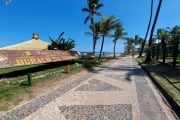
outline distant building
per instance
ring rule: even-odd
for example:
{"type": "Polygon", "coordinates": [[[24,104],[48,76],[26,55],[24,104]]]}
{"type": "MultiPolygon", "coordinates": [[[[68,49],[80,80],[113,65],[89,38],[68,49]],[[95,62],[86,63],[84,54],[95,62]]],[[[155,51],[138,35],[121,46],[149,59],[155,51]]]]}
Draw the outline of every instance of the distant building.
{"type": "Polygon", "coordinates": [[[0,50],[47,50],[48,48],[48,44],[50,44],[46,42],[39,39],[39,34],[34,33],[32,36],[32,39],[18,44],[8,46],[0,48],[0,50]]]}

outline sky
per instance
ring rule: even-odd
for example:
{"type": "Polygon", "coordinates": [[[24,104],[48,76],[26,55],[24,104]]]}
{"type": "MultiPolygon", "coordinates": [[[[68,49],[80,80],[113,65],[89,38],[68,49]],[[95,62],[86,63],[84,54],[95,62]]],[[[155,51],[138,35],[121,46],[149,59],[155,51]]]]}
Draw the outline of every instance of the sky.
{"type": "MultiPolygon", "coordinates": [[[[62,31],[66,33],[62,36],[67,39],[72,37],[76,42],[76,47],[72,50],[91,52],[92,50],[92,36],[87,35],[84,33],[90,31],[88,26],[90,25],[90,21],[86,24],[83,23],[85,18],[88,14],[84,12],[82,12],[81,8],[87,7],[87,0],[11,0],[11,3],[8,5],[5,4],[5,0],[0,0],[0,47],[11,45],[23,42],[31,39],[33,33],[38,33],[41,40],[51,43],[49,36],[53,38],[57,38],[62,31]]],[[[150,10],[150,6],[151,0],[99,0],[104,6],[99,10],[104,16],[108,17],[115,14],[117,20],[118,18],[122,24],[125,30],[128,34],[127,37],[133,37],[138,34],[140,37],[144,38],[146,31],[148,23],[150,10]]],[[[180,13],[179,15],[180,7],[180,0],[163,0],[162,6],[156,26],[156,30],[158,28],[174,27],[176,25],[180,25],[180,13]]],[[[113,45],[112,38],[105,38],[105,42],[103,52],[113,52],[113,45]]],[[[116,51],[119,52],[124,52],[124,46],[125,40],[119,39],[117,44],[116,51]]],[[[100,38],[97,43],[96,49],[97,53],[100,49],[102,39],[100,38]]],[[[154,0],[154,8],[153,17],[155,14],[155,9],[157,8],[157,4],[159,0],[154,0]]],[[[95,17],[95,22],[99,21],[101,17],[95,17]]]]}

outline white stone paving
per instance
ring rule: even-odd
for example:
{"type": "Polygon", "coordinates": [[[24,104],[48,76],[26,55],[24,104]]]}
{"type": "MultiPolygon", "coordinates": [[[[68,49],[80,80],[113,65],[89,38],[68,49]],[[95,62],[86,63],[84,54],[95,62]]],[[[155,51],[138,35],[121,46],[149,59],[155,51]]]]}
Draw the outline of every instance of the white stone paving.
{"type": "MultiPolygon", "coordinates": [[[[88,118],[92,120],[98,119],[109,120],[109,119],[114,120],[138,120],[142,119],[139,104],[137,91],[136,86],[135,78],[133,74],[133,68],[135,63],[133,62],[131,57],[126,57],[119,60],[115,60],[109,67],[105,66],[105,68],[94,68],[98,71],[90,77],[86,79],[76,86],[66,92],[40,108],[28,116],[27,116],[22,120],[69,120],[67,119],[76,120],[84,120],[88,118]],[[123,118],[116,116],[110,117],[106,116],[102,117],[104,113],[104,115],[109,115],[109,111],[105,110],[113,110],[115,108],[117,109],[117,114],[122,114],[123,118]],[[84,110],[90,110],[90,115],[85,113],[88,117],[82,115],[81,119],[81,113],[77,113],[82,110],[75,111],[77,110],[77,108],[84,110]],[[106,85],[105,89],[102,85],[106,85]],[[98,112],[100,113],[94,113],[94,111],[98,112]],[[98,69],[102,69],[99,72],[98,69]],[[68,107],[65,110],[64,107],[68,107]],[[114,108],[111,109],[111,107],[115,107],[114,108]],[[132,111],[131,109],[132,106],[132,111]]],[[[160,105],[166,116],[167,120],[175,120],[168,107],[164,103],[157,91],[144,72],[143,76],[149,85],[148,85],[151,90],[155,95],[160,105]]],[[[151,120],[144,117],[144,120],[151,120]]]]}
{"type": "MultiPolygon", "coordinates": [[[[139,120],[139,112],[138,103],[136,95],[136,90],[135,85],[133,80],[131,83],[129,83],[125,81],[117,80],[104,76],[107,74],[115,74],[123,76],[124,76],[128,73],[126,71],[121,73],[114,71],[110,72],[109,70],[107,73],[104,71],[102,71],[97,74],[86,80],[74,88],[70,90],[56,99],[51,102],[35,112],[31,115],[25,118],[24,120],[35,120],[44,119],[42,120],[51,119],[65,119],[63,115],[61,114],[59,108],[58,110],[58,106],[60,106],[67,105],[65,106],[72,105],[105,105],[124,104],[130,104],[132,105],[133,117],[134,119],[132,120],[139,120]],[[76,91],[76,89],[85,84],[91,84],[87,82],[91,79],[96,79],[107,83],[117,87],[121,89],[120,90],[114,91],[76,91]]],[[[118,62],[114,63],[113,67],[115,67],[117,63],[118,62]]],[[[130,64],[132,63],[127,63],[130,64]]]]}

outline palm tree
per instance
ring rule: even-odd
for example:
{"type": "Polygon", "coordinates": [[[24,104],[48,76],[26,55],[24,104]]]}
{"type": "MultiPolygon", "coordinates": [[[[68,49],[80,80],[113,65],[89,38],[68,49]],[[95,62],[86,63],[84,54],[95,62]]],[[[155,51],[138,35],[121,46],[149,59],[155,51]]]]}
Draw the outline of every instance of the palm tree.
{"type": "Polygon", "coordinates": [[[98,23],[95,23],[89,26],[89,27],[92,32],[86,32],[86,34],[91,35],[93,35],[94,32],[94,37],[93,50],[95,51],[96,44],[98,39],[99,39],[100,30],[101,28],[100,29],[101,25],[100,27],[100,22],[96,22],[98,23]]]}
{"type": "Polygon", "coordinates": [[[165,63],[166,53],[166,46],[169,39],[169,35],[167,30],[163,29],[158,29],[157,32],[158,39],[162,40],[161,41],[162,46],[163,50],[163,63],[165,63]]]}
{"type": "MultiPolygon", "coordinates": [[[[136,35],[135,38],[135,45],[138,45],[139,46],[139,50],[142,49],[143,45],[142,47],[144,40],[144,39],[136,35]]],[[[145,45],[144,44],[144,46],[145,46],[145,45]]]]}
{"type": "Polygon", "coordinates": [[[101,27],[102,41],[100,51],[100,53],[98,59],[99,61],[101,58],[101,57],[103,49],[105,36],[109,36],[110,38],[110,36],[109,32],[114,29],[116,28],[116,26],[120,24],[118,19],[115,19],[115,16],[113,15],[107,18],[102,18],[101,21],[100,25],[101,23],[101,27]]]}
{"type": "Polygon", "coordinates": [[[154,31],[157,21],[160,10],[162,2],[162,0],[159,0],[158,7],[157,8],[155,17],[153,23],[152,28],[150,34],[149,42],[148,47],[146,58],[145,62],[146,60],[146,62],[151,61],[151,52],[152,42],[153,40],[152,39],[154,31]]]}
{"type": "Polygon", "coordinates": [[[154,36],[153,35],[152,42],[153,40],[152,45],[152,59],[154,59],[155,55],[156,50],[155,52],[156,45],[156,41],[158,39],[154,36]]]}
{"type": "Polygon", "coordinates": [[[159,43],[160,39],[159,34],[161,30],[162,29],[157,29],[157,31],[155,37],[158,41],[157,46],[156,55],[156,59],[158,62],[159,58],[160,46],[160,41],[159,43]]]}
{"type": "Polygon", "coordinates": [[[146,33],[144,40],[144,42],[142,44],[141,50],[139,54],[139,57],[141,57],[144,50],[145,45],[149,31],[151,23],[153,10],[153,0],[151,0],[151,5],[150,16],[148,25],[146,33]]]}
{"type": "Polygon", "coordinates": [[[139,36],[140,35],[135,35],[134,40],[134,45],[138,45],[139,43],[138,44],[139,36]]]}
{"type": "Polygon", "coordinates": [[[127,54],[131,54],[129,53],[134,50],[134,44],[133,46],[134,42],[134,38],[132,38],[126,37],[125,40],[126,40],[126,44],[125,48],[127,52],[127,54]]]}
{"type": "Polygon", "coordinates": [[[175,48],[173,50],[173,67],[176,67],[177,56],[178,54],[178,50],[180,38],[180,26],[176,25],[178,26],[173,27],[171,31],[170,32],[170,33],[172,37],[173,42],[174,40],[174,44],[175,48]]]}
{"type": "Polygon", "coordinates": [[[128,33],[125,33],[121,23],[120,24],[116,26],[115,32],[113,36],[114,37],[113,41],[114,45],[113,49],[114,47],[113,51],[114,55],[113,56],[115,59],[116,55],[115,57],[115,52],[117,40],[121,38],[128,33]]]}
{"type": "MultiPolygon", "coordinates": [[[[97,11],[102,7],[103,7],[103,4],[98,2],[100,1],[98,0],[87,0],[88,8],[82,8],[83,13],[84,12],[87,12],[89,15],[85,18],[84,23],[86,24],[89,19],[91,21],[91,25],[95,24],[94,23],[94,15],[102,16],[101,15],[101,13],[97,11]]],[[[95,45],[96,40],[95,35],[93,30],[93,53],[95,53],[95,47],[96,43],[95,45]]]]}

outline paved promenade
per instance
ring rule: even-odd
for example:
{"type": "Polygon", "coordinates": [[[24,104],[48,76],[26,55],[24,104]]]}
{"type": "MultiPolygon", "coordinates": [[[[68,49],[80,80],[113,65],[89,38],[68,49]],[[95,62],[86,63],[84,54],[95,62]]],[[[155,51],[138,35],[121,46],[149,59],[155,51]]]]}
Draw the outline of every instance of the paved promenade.
{"type": "Polygon", "coordinates": [[[34,100],[28,103],[18,107],[10,111],[4,116],[1,117],[0,120],[176,120],[173,116],[170,110],[163,101],[158,92],[147,76],[137,64],[131,57],[125,57],[117,60],[113,60],[110,64],[94,68],[94,70],[79,78],[71,81],[64,85],[54,90],[49,93],[34,100]]]}

